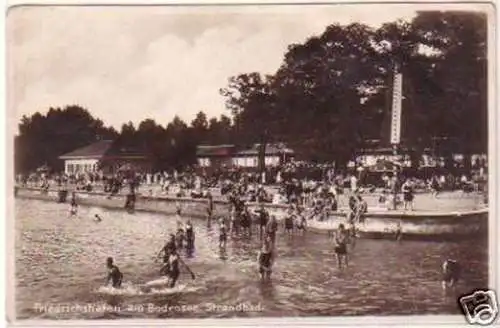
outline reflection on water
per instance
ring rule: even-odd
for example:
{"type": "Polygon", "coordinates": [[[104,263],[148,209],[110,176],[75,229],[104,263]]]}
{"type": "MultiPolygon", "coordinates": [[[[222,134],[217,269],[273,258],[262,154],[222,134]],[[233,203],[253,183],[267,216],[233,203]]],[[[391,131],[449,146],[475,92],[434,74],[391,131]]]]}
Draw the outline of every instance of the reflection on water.
{"type": "Polygon", "coordinates": [[[184,259],[196,274],[194,282],[186,272],[182,274],[178,285],[173,291],[150,282],[159,280],[159,265],[153,259],[168,236],[176,227],[176,219],[171,216],[139,213],[131,214],[124,212],[81,207],[77,217],[69,218],[67,205],[20,199],[16,201],[16,274],[17,278],[16,301],[18,318],[84,319],[125,318],[289,316],[337,315],[444,314],[460,313],[456,299],[459,294],[487,286],[487,241],[437,242],[359,240],[350,260],[350,266],[341,272],[337,268],[331,243],[326,236],[312,234],[290,238],[281,234],[277,240],[278,255],[271,282],[260,282],[256,263],[259,238],[255,233],[252,240],[247,237],[229,238],[226,250],[220,250],[215,229],[208,231],[205,225],[195,219],[196,247],[193,257],[184,259]],[[440,265],[447,257],[456,259],[465,264],[463,279],[455,292],[442,293],[440,283],[440,265]],[[115,291],[102,287],[106,276],[105,259],[111,255],[124,274],[124,290],[115,291]],[[92,217],[97,211],[104,220],[99,223],[93,222],[92,217]]]}

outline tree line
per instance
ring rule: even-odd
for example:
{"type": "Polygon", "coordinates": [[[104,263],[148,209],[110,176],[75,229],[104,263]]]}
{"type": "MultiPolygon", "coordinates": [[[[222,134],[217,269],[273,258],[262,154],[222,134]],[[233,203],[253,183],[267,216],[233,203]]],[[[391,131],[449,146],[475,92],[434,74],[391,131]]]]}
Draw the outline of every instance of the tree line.
{"type": "Polygon", "coordinates": [[[357,150],[368,147],[370,140],[380,140],[379,146],[389,146],[390,118],[393,74],[396,70],[403,75],[402,146],[409,149],[413,158],[419,158],[427,147],[438,155],[450,158],[452,153],[471,154],[487,152],[487,19],[485,14],[469,12],[421,12],[410,22],[398,21],[385,24],[377,29],[358,23],[342,26],[337,24],[329,25],[321,35],[309,38],[305,43],[289,45],[281,66],[275,74],[268,75],[252,72],[231,77],[228,86],[221,90],[233,115],[238,137],[242,140],[279,140],[287,143],[307,159],[319,161],[333,161],[342,166],[352,159],[357,150]]]}
{"type": "Polygon", "coordinates": [[[402,146],[408,148],[414,158],[420,157],[426,148],[430,148],[438,155],[450,158],[452,153],[470,154],[487,152],[487,19],[485,14],[469,12],[446,12],[422,11],[410,22],[398,21],[385,24],[376,29],[359,23],[347,25],[332,24],[320,35],[311,37],[303,43],[289,45],[278,70],[272,75],[250,72],[230,77],[227,86],[220,89],[221,96],[225,97],[228,114],[209,119],[201,110],[189,124],[176,117],[164,126],[148,118],[136,126],[131,122],[124,124],[118,132],[91,115],[88,110],[76,105],[50,109],[46,115],[36,113],[30,117],[24,116],[19,125],[19,134],[15,140],[15,167],[18,172],[30,171],[44,164],[56,169],[63,169],[58,156],[101,139],[116,139],[120,143],[138,148],[150,154],[156,170],[179,168],[195,163],[195,149],[198,144],[285,142],[302,158],[317,162],[335,161],[341,168],[361,149],[369,146],[372,139],[380,140],[379,146],[388,146],[393,74],[395,70],[403,74],[402,146]]]}
{"type": "Polygon", "coordinates": [[[57,172],[63,170],[63,162],[57,157],[100,140],[114,140],[117,147],[125,147],[139,151],[149,155],[153,163],[153,170],[160,171],[174,168],[180,169],[196,162],[196,146],[200,144],[217,144],[226,143],[231,140],[232,125],[231,120],[228,116],[222,115],[218,118],[208,119],[205,113],[201,111],[197,114],[194,120],[188,124],[176,116],[172,121],[163,126],[152,119],[145,119],[136,126],[131,122],[122,125],[121,130],[117,131],[111,127],[106,127],[100,119],[94,118],[88,110],[80,106],[73,105],[62,108],[50,108],[45,116],[38,112],[29,117],[24,115],[19,126],[19,134],[15,138],[15,164],[16,172],[20,173],[31,172],[42,166],[46,165],[57,172]]]}

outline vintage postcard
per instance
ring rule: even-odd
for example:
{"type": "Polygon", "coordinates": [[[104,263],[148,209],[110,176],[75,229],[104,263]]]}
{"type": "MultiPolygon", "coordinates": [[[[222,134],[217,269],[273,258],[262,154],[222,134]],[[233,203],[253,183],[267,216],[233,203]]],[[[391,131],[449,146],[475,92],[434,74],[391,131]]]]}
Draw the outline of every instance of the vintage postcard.
{"type": "Polygon", "coordinates": [[[498,317],[497,281],[498,235],[495,213],[496,86],[495,81],[495,9],[492,3],[330,3],[143,5],[50,4],[10,6],[6,16],[7,121],[10,136],[8,206],[9,293],[8,318],[13,325],[70,322],[164,325],[305,325],[418,323],[491,325],[498,317]]]}

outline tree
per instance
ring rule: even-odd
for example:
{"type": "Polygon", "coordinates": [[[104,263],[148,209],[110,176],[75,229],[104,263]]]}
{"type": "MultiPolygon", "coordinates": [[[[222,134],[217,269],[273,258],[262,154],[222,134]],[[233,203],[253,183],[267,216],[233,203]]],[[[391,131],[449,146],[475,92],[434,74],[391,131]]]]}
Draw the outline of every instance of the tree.
{"type": "Polygon", "coordinates": [[[228,86],[220,92],[226,99],[226,105],[233,117],[238,138],[246,142],[259,139],[257,131],[267,131],[271,138],[286,142],[309,160],[324,161],[336,160],[341,167],[371,139],[380,139],[387,145],[389,132],[392,102],[392,85],[395,69],[403,75],[402,145],[412,150],[413,159],[419,158],[425,148],[444,149],[448,152],[485,152],[487,147],[486,16],[481,14],[460,12],[422,12],[411,22],[398,21],[385,24],[376,30],[361,24],[342,25],[332,24],[319,36],[309,38],[304,44],[290,44],[281,66],[275,74],[263,77],[257,72],[230,77],[228,86]],[[437,148],[436,140],[442,144],[437,148]]]}
{"type": "Polygon", "coordinates": [[[487,36],[487,17],[483,13],[447,11],[449,12],[421,12],[412,23],[416,32],[420,35],[423,44],[434,49],[438,56],[432,78],[435,84],[439,85],[442,91],[440,95],[434,99],[432,111],[437,112],[433,119],[437,127],[436,135],[441,141],[441,147],[465,154],[467,159],[466,166],[470,167],[470,153],[487,153],[488,135],[487,112],[487,52],[486,48],[487,36]]]}
{"type": "Polygon", "coordinates": [[[100,139],[113,139],[117,137],[117,132],[111,128],[105,127],[102,121],[93,117],[88,110],[76,105],[72,105],[62,108],[50,108],[47,114],[43,115],[38,112],[29,117],[24,115],[19,125],[19,134],[16,138],[15,145],[15,166],[16,172],[28,172],[34,170],[40,166],[46,164],[54,170],[62,170],[63,164],[58,157],[75,149],[86,146],[100,139]]]}

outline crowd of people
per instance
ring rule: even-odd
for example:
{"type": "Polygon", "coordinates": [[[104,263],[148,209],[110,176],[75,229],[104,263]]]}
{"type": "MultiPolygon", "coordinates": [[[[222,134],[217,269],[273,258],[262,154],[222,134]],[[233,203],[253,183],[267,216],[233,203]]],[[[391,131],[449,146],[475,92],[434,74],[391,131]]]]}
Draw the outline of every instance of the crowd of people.
{"type": "MultiPolygon", "coordinates": [[[[161,196],[199,198],[207,198],[209,194],[226,200],[235,189],[246,201],[279,204],[292,204],[297,203],[306,208],[325,214],[329,211],[334,212],[339,209],[342,195],[348,200],[354,193],[357,197],[364,194],[377,195],[378,201],[375,206],[379,209],[389,209],[402,208],[412,210],[415,197],[420,192],[430,192],[437,198],[442,191],[461,190],[465,192],[479,191],[486,192],[486,177],[475,172],[460,175],[444,174],[430,174],[426,177],[412,177],[400,172],[395,179],[391,172],[379,172],[377,180],[367,179],[367,172],[356,170],[339,172],[329,165],[307,166],[300,162],[290,162],[278,168],[269,168],[264,173],[252,172],[238,168],[220,168],[209,173],[198,168],[189,168],[182,172],[174,171],[169,172],[143,173],[120,172],[110,175],[90,173],[72,175],[37,172],[27,175],[17,175],[16,180],[18,186],[31,186],[47,190],[51,188],[69,189],[88,192],[99,191],[113,195],[121,193],[132,194],[141,194],[145,196],[161,196]]],[[[327,215],[318,215],[318,220],[324,220],[327,215]]]]}

